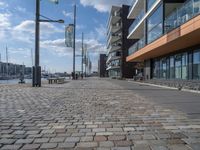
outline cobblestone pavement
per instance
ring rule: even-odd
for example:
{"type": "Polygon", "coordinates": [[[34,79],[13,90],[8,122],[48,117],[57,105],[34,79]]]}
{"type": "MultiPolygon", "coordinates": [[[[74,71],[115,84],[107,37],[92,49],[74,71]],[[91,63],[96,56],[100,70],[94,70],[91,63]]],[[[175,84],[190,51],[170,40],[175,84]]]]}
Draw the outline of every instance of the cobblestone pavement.
{"type": "Polygon", "coordinates": [[[32,88],[27,85],[8,85],[0,85],[0,149],[55,149],[57,150],[61,149],[66,150],[71,149],[90,150],[193,150],[200,150],[200,120],[196,119],[190,119],[182,112],[165,108],[156,104],[133,93],[129,90],[125,90],[123,87],[107,81],[108,80],[92,79],[77,81],[72,81],[66,84],[60,85],[45,85],[41,88],[32,88]]]}

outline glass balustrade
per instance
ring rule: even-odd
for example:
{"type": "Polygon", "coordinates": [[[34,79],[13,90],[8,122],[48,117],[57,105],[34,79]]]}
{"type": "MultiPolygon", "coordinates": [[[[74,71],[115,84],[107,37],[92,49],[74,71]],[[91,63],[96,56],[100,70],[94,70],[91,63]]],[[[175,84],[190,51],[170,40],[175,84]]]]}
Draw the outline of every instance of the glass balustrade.
{"type": "MultiPolygon", "coordinates": [[[[152,30],[152,35],[150,35],[148,42],[148,44],[156,40],[164,34],[165,34],[180,26],[188,21],[197,15],[199,15],[200,13],[200,0],[189,0],[184,3],[178,8],[174,11],[167,17],[165,18],[164,25],[164,32],[163,34],[159,34],[161,33],[156,31],[160,28],[160,24],[159,24],[153,29],[152,30]]],[[[137,42],[132,46],[129,49],[129,55],[133,54],[134,53],[145,46],[145,41],[144,36],[142,39],[137,42]]],[[[139,21],[141,19],[138,19],[138,21],[134,21],[130,28],[129,29],[129,35],[131,31],[132,31],[139,21]]]]}
{"type": "Polygon", "coordinates": [[[132,24],[129,28],[129,34],[133,31],[138,24],[144,16],[145,14],[144,10],[143,9],[135,19],[132,24]]]}
{"type": "Polygon", "coordinates": [[[135,4],[137,0],[132,0],[132,2],[129,9],[129,14],[135,4]]]}
{"type": "Polygon", "coordinates": [[[129,55],[133,54],[134,53],[145,46],[145,38],[144,37],[142,38],[134,44],[129,48],[129,55]]]}
{"type": "Polygon", "coordinates": [[[184,3],[183,4],[182,6],[178,8],[168,16],[165,20],[165,33],[167,33],[183,24],[195,16],[200,13],[200,0],[189,0],[184,3]]]}

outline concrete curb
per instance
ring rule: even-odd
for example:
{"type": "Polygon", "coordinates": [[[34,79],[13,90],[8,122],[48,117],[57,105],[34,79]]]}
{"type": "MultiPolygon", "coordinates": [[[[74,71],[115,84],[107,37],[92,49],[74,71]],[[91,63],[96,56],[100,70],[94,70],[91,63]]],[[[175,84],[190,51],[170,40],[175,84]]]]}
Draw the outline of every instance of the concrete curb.
{"type": "Polygon", "coordinates": [[[187,92],[196,93],[200,94],[200,91],[193,90],[185,89],[184,88],[180,90],[177,88],[167,86],[159,85],[148,83],[140,82],[129,80],[126,81],[131,82],[132,82],[143,85],[147,85],[157,87],[168,89],[177,90],[187,92]]]}

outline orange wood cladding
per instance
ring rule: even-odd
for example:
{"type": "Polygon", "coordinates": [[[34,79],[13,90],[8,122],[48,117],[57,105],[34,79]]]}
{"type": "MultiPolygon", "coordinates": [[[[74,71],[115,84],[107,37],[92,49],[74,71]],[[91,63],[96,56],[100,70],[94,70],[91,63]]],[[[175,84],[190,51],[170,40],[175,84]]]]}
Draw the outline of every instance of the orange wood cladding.
{"type": "Polygon", "coordinates": [[[165,35],[161,37],[155,41],[141,49],[133,54],[127,57],[126,60],[127,62],[131,62],[144,61],[144,60],[153,58],[168,54],[169,53],[173,52],[189,47],[199,44],[200,44],[200,15],[199,15],[194,18],[177,28],[165,35]]]}

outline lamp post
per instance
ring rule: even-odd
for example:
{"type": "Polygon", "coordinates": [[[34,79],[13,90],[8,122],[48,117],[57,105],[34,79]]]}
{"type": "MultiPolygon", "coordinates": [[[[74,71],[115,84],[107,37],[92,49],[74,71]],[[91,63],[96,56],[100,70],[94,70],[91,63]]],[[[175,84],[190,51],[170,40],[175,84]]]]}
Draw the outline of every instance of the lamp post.
{"type": "Polygon", "coordinates": [[[76,77],[75,64],[75,55],[76,43],[75,45],[76,41],[75,42],[76,39],[76,3],[74,6],[74,34],[73,39],[74,37],[73,44],[73,76],[74,74],[73,79],[77,79],[74,77],[76,77]]]}
{"type": "MultiPolygon", "coordinates": [[[[33,77],[32,86],[35,87],[41,87],[41,71],[40,60],[39,62],[40,58],[40,48],[39,44],[40,40],[40,22],[51,22],[64,23],[64,20],[52,20],[44,16],[40,15],[40,0],[36,0],[36,12],[35,29],[35,66],[33,68],[33,77]],[[40,19],[40,16],[44,18],[46,19],[40,19]]],[[[58,1],[58,0],[54,0],[54,1],[57,5],[58,1]]]]}

